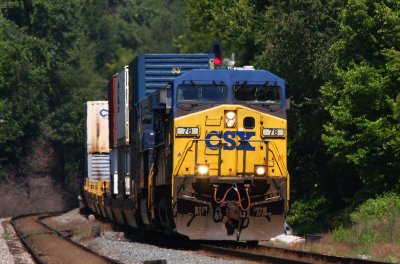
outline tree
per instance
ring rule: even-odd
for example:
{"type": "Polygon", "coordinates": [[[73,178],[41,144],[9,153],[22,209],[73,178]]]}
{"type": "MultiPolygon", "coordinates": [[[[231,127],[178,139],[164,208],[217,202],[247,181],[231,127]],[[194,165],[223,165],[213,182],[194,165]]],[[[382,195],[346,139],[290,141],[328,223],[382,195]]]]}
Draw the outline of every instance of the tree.
{"type": "Polygon", "coordinates": [[[322,84],[331,77],[331,57],[328,52],[337,32],[337,4],[323,1],[304,0],[302,1],[271,1],[269,5],[264,7],[264,12],[256,32],[256,45],[260,47],[260,53],[256,54],[255,63],[258,68],[268,69],[284,78],[287,83],[287,97],[293,101],[291,108],[288,112],[289,136],[288,140],[289,144],[288,166],[292,176],[292,186],[294,194],[294,199],[299,198],[307,194],[316,195],[329,195],[336,198],[338,190],[331,185],[333,176],[326,167],[329,160],[321,140],[321,132],[324,115],[321,107],[319,89],[322,84]]]}
{"type": "Polygon", "coordinates": [[[173,37],[182,33],[185,27],[183,22],[180,18],[184,11],[180,6],[182,0],[173,0],[166,2],[161,0],[145,1],[141,0],[115,1],[101,0],[97,1],[81,0],[66,1],[54,0],[39,0],[31,1],[5,0],[0,3],[0,16],[1,20],[0,39],[0,175],[22,174],[23,161],[34,153],[33,146],[50,146],[55,149],[56,162],[52,167],[57,167],[53,175],[58,181],[77,189],[76,181],[82,173],[83,165],[84,105],[85,101],[106,99],[107,80],[123,66],[128,64],[138,52],[172,52],[176,49],[173,45],[173,37]],[[19,172],[9,173],[17,168],[19,172]],[[40,141],[44,144],[33,144],[40,141]]]}
{"type": "Polygon", "coordinates": [[[240,65],[248,64],[256,51],[254,45],[253,27],[256,25],[257,12],[250,0],[238,1],[232,1],[226,0],[222,1],[202,0],[198,1],[194,0],[185,0],[188,6],[188,10],[186,16],[189,26],[189,30],[184,34],[179,37],[179,47],[182,52],[210,52],[210,48],[213,42],[221,42],[224,50],[224,56],[229,58],[232,52],[236,54],[236,59],[240,65]]]}
{"type": "Polygon", "coordinates": [[[328,150],[339,164],[352,166],[363,184],[362,188],[358,192],[356,203],[395,188],[399,189],[400,169],[399,148],[400,136],[398,132],[399,124],[399,100],[400,96],[399,85],[400,15],[400,2],[393,0],[382,0],[378,1],[366,0],[359,1],[349,0],[345,9],[341,12],[340,37],[332,46],[332,53],[335,57],[335,69],[336,79],[326,83],[321,90],[324,109],[328,112],[331,119],[324,125],[324,131],[323,139],[328,150]]]}
{"type": "Polygon", "coordinates": [[[29,139],[38,135],[41,125],[42,114],[47,112],[47,92],[49,88],[49,80],[47,76],[49,58],[47,53],[49,46],[43,41],[39,39],[28,35],[12,23],[0,16],[0,121],[0,155],[2,159],[0,162],[0,168],[9,162],[15,165],[27,149],[26,145],[29,141],[29,139]]]}

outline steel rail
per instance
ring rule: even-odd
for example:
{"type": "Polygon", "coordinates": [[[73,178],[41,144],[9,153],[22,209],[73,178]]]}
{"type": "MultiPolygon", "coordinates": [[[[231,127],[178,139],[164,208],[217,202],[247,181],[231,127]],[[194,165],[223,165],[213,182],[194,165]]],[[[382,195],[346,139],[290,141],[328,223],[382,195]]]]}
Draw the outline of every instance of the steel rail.
{"type": "Polygon", "coordinates": [[[281,264],[305,264],[310,263],[310,262],[285,258],[279,257],[280,256],[267,255],[245,251],[234,249],[230,249],[213,245],[201,244],[200,247],[201,249],[223,255],[229,255],[230,257],[234,256],[239,258],[262,262],[281,264]]]}
{"type": "Polygon", "coordinates": [[[351,257],[344,257],[324,254],[320,253],[316,253],[298,250],[269,246],[261,245],[256,247],[258,248],[256,249],[262,250],[262,249],[270,251],[276,251],[284,254],[287,255],[287,254],[294,255],[300,258],[307,258],[312,259],[316,261],[321,261],[327,263],[331,263],[352,264],[356,263],[365,264],[385,264],[389,262],[385,262],[379,261],[357,258],[351,257]]]}
{"type": "Polygon", "coordinates": [[[295,250],[269,246],[258,246],[246,251],[232,248],[233,249],[207,244],[200,244],[200,248],[209,251],[223,255],[235,256],[235,257],[257,261],[271,263],[283,264],[284,263],[294,264],[311,263],[329,263],[352,264],[386,264],[387,262],[378,261],[356,258],[346,257],[342,257],[330,255],[295,250]],[[269,252],[267,253],[255,253],[254,250],[264,250],[269,252]]]}
{"type": "Polygon", "coordinates": [[[38,218],[37,222],[46,228],[57,234],[60,237],[71,243],[80,248],[88,252],[96,255],[103,258],[111,263],[119,264],[123,264],[121,262],[114,260],[106,256],[101,255],[94,251],[76,242],[71,239],[66,235],[59,231],[52,228],[46,224],[41,221],[41,220],[47,218],[55,216],[53,215],[45,215],[47,216],[42,216],[38,218]]]}
{"type": "Polygon", "coordinates": [[[22,215],[15,217],[12,218],[10,222],[14,228],[15,231],[18,237],[27,250],[35,261],[37,263],[41,264],[45,264],[45,262],[40,258],[38,253],[33,249],[26,239],[25,235],[22,232],[19,228],[18,229],[15,223],[15,220],[25,217],[35,215],[33,214],[25,214],[27,215],[22,215]]]}
{"type": "Polygon", "coordinates": [[[31,235],[25,235],[21,229],[17,227],[16,221],[25,217],[38,216],[37,223],[52,231],[47,233],[55,234],[62,239],[75,246],[89,253],[89,254],[93,254],[98,257],[112,264],[123,264],[120,262],[112,259],[101,255],[95,252],[90,249],[83,246],[78,243],[73,241],[64,235],[45,224],[40,221],[40,220],[45,218],[57,216],[62,214],[66,212],[58,212],[54,213],[39,213],[27,214],[14,217],[10,221],[16,232],[16,233],[23,244],[35,261],[36,263],[43,264],[48,263],[42,259],[39,254],[33,247],[33,245],[28,242],[27,239],[31,235]]]}

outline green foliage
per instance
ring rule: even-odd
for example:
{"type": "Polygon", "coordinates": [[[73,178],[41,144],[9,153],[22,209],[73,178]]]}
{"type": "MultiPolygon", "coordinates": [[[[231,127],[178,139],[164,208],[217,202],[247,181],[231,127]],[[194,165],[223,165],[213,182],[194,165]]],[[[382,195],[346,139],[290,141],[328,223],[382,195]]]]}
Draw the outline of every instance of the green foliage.
{"type": "Polygon", "coordinates": [[[389,193],[379,196],[374,199],[369,199],[364,203],[357,208],[357,210],[352,213],[351,216],[352,221],[357,224],[361,224],[367,221],[378,220],[390,216],[395,216],[400,217],[400,195],[393,193],[389,193]]]}
{"type": "Polygon", "coordinates": [[[210,52],[210,47],[213,42],[221,42],[223,47],[223,54],[226,58],[230,58],[232,52],[240,55],[235,58],[242,63],[247,63],[253,58],[254,52],[254,28],[257,24],[257,12],[254,8],[252,1],[247,0],[235,1],[226,0],[222,1],[202,0],[185,0],[188,6],[188,10],[186,15],[189,26],[189,31],[180,37],[178,46],[182,52],[210,52]]]}
{"type": "Polygon", "coordinates": [[[321,232],[326,228],[325,218],[330,206],[328,200],[324,197],[318,197],[316,198],[312,198],[301,200],[296,200],[291,206],[289,214],[287,218],[288,223],[290,224],[299,235],[309,234],[321,232]]]}
{"type": "Polygon", "coordinates": [[[337,226],[332,232],[332,236],[333,240],[338,242],[341,241],[352,241],[352,236],[350,232],[348,232],[348,229],[342,225],[337,226]]]}
{"type": "Polygon", "coordinates": [[[331,48],[337,55],[337,64],[342,68],[348,67],[353,63],[358,64],[366,60],[373,65],[381,66],[383,58],[382,50],[389,48],[398,49],[400,33],[400,17],[399,13],[400,5],[399,1],[395,0],[349,0],[340,15],[341,19],[340,27],[341,31],[341,36],[331,48]]]}
{"type": "Polygon", "coordinates": [[[11,236],[11,234],[7,232],[4,232],[1,237],[2,239],[6,240],[10,240],[11,236]]]}
{"type": "Polygon", "coordinates": [[[398,1],[385,0],[379,1],[366,0],[360,1],[351,0],[341,14],[341,36],[332,46],[332,53],[335,58],[335,78],[325,84],[321,89],[322,103],[331,118],[324,126],[324,134],[322,138],[329,152],[338,164],[351,166],[356,171],[363,186],[358,192],[356,203],[380,193],[394,189],[399,183],[400,162],[399,155],[399,146],[400,136],[398,132],[399,124],[398,114],[399,80],[399,74],[400,26],[400,5],[398,1]]]}
{"type": "Polygon", "coordinates": [[[1,74],[0,83],[0,156],[12,162],[14,162],[19,159],[26,148],[24,145],[30,137],[34,137],[38,134],[41,125],[42,113],[47,111],[47,93],[49,90],[49,80],[47,76],[49,69],[48,64],[49,58],[47,54],[49,45],[43,41],[35,37],[29,36],[22,30],[0,16],[0,70],[1,74]]]}
{"type": "Polygon", "coordinates": [[[173,38],[183,33],[186,26],[182,19],[185,8],[180,8],[183,0],[172,0],[167,2],[160,0],[145,1],[141,0],[115,1],[100,0],[96,1],[81,1],[41,0],[29,1],[5,0],[0,2],[0,181],[16,175],[24,176],[23,160],[32,155],[31,144],[37,140],[50,141],[55,150],[59,163],[54,165],[54,177],[68,185],[74,185],[81,174],[82,167],[84,122],[83,106],[85,101],[106,99],[106,81],[125,64],[129,63],[139,52],[175,52],[173,38]]]}
{"type": "Polygon", "coordinates": [[[354,225],[348,229],[341,227],[335,229],[332,233],[332,237],[337,241],[341,241],[356,242],[369,245],[379,243],[400,243],[400,194],[388,193],[373,199],[369,199],[361,205],[350,215],[354,225]]]}

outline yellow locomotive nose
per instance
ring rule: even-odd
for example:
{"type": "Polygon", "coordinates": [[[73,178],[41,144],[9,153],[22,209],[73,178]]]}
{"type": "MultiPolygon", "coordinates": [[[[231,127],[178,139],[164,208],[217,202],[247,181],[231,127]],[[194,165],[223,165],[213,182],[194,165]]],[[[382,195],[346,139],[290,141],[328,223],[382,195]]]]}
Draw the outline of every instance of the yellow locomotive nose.
{"type": "MultiPolygon", "coordinates": [[[[175,119],[176,131],[174,154],[174,161],[175,175],[218,177],[249,177],[282,176],[283,172],[278,168],[278,157],[281,163],[285,163],[286,150],[286,142],[284,138],[268,139],[269,128],[278,128],[285,129],[286,121],[254,110],[240,105],[221,105],[216,107],[188,115],[175,119]]],[[[280,167],[286,167],[286,163],[281,165],[280,167]]]]}

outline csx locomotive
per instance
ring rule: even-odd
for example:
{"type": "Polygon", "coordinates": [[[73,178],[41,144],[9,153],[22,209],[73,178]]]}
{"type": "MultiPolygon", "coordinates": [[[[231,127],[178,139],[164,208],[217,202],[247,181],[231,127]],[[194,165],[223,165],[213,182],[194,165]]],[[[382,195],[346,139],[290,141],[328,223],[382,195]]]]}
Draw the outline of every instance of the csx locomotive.
{"type": "Polygon", "coordinates": [[[285,81],[266,70],[242,69],[216,69],[214,54],[149,54],[139,56],[121,72],[113,76],[110,82],[108,102],[87,102],[87,119],[86,142],[87,172],[83,190],[86,202],[93,211],[118,223],[140,228],[184,235],[191,239],[253,241],[266,240],[283,233],[285,217],[288,210],[289,190],[289,177],[286,160],[287,125],[286,118],[285,81]]]}

